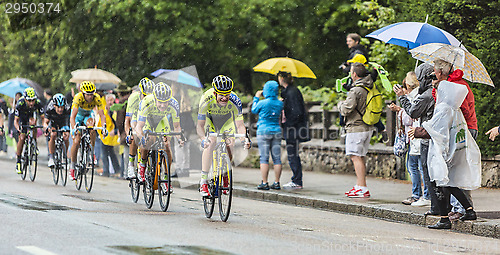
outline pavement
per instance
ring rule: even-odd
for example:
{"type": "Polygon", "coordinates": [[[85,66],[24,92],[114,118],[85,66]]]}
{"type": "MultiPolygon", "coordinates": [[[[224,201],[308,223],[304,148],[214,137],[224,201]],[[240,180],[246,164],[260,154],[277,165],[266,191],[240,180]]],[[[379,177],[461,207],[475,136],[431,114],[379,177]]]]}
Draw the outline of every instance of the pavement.
{"type": "MultiPolygon", "coordinates": [[[[352,174],[332,174],[317,172],[303,172],[303,189],[293,190],[271,190],[263,191],[256,188],[261,181],[260,169],[235,167],[233,171],[233,194],[237,197],[273,202],[369,217],[385,220],[407,223],[425,227],[438,221],[438,216],[427,216],[423,214],[431,207],[417,207],[409,205],[404,205],[400,202],[411,195],[411,182],[400,180],[367,177],[367,184],[371,194],[371,198],[347,198],[344,193],[356,183],[356,176],[352,174]]],[[[474,208],[479,218],[474,221],[454,222],[451,230],[434,230],[438,231],[452,231],[494,238],[500,238],[500,189],[482,188],[472,191],[474,208]]],[[[198,190],[200,175],[200,170],[191,170],[189,177],[173,178],[173,185],[181,188],[198,190]]],[[[47,164],[47,149],[43,140],[39,138],[40,164],[47,164]]],[[[292,174],[290,170],[283,169],[280,182],[282,186],[290,181],[292,174]]],[[[15,161],[12,157],[13,148],[9,147],[9,151],[7,155],[0,153],[0,160],[15,161]]],[[[271,168],[269,175],[269,183],[274,182],[274,173],[271,168]]]]}

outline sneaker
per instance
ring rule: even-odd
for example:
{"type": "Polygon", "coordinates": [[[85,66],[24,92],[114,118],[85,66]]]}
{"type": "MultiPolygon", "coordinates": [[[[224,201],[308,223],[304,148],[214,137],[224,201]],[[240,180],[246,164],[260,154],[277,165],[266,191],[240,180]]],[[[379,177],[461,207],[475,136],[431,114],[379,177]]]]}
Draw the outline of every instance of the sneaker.
{"type": "Polygon", "coordinates": [[[257,186],[257,189],[262,190],[269,190],[270,188],[267,182],[265,183],[261,182],[261,184],[257,186]]]}
{"type": "Polygon", "coordinates": [[[200,185],[200,189],[199,190],[202,197],[206,197],[210,195],[209,192],[208,188],[208,184],[205,183],[200,185]]]}
{"type": "Polygon", "coordinates": [[[420,199],[415,198],[412,196],[410,197],[409,197],[401,202],[403,203],[401,204],[408,205],[412,205],[412,203],[417,201],[420,199]]]}
{"type": "Polygon", "coordinates": [[[353,186],[350,190],[346,191],[345,193],[346,197],[349,193],[355,192],[353,191],[357,190],[356,186],[353,186]]]}
{"type": "Polygon", "coordinates": [[[411,206],[430,206],[431,204],[431,200],[429,199],[424,199],[422,196],[420,199],[412,203],[411,202],[411,206]]]}
{"type": "Polygon", "coordinates": [[[21,163],[17,163],[16,166],[16,170],[17,174],[22,174],[21,163]]]}
{"type": "Polygon", "coordinates": [[[141,163],[139,164],[138,175],[139,181],[144,182],[145,180],[145,175],[146,165],[141,163]]]}
{"type": "Polygon", "coordinates": [[[136,178],[135,169],[136,168],[132,165],[129,165],[128,168],[127,179],[132,179],[136,178]]]}
{"type": "Polygon", "coordinates": [[[53,157],[49,158],[48,163],[48,167],[51,168],[55,166],[55,163],[53,158],[51,158],[53,157]]]}
{"type": "Polygon", "coordinates": [[[301,189],[304,187],[293,182],[290,182],[288,183],[284,185],[283,184],[283,189],[291,189],[289,190],[301,189]]]}
{"type": "Polygon", "coordinates": [[[281,189],[280,184],[279,182],[274,182],[270,187],[270,189],[279,190],[281,189]]]}
{"type": "Polygon", "coordinates": [[[347,197],[352,198],[369,198],[370,196],[370,194],[368,190],[367,190],[363,192],[362,189],[358,189],[354,191],[348,194],[347,193],[347,197]]]}
{"type": "Polygon", "coordinates": [[[69,173],[70,177],[72,180],[76,180],[75,175],[75,169],[70,169],[69,173]]]}

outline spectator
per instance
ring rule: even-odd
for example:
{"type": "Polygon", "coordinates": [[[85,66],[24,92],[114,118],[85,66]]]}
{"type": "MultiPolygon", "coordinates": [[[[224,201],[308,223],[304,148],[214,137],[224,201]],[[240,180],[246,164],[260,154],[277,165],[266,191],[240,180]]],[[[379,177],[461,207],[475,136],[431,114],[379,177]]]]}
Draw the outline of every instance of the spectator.
{"type": "Polygon", "coordinates": [[[17,145],[19,134],[17,130],[14,126],[15,110],[15,108],[19,99],[21,98],[22,94],[19,92],[15,94],[15,98],[13,98],[12,105],[13,106],[9,109],[8,124],[8,128],[10,136],[14,138],[17,145]]]}
{"type": "Polygon", "coordinates": [[[309,140],[309,136],[307,124],[307,114],[302,94],[299,90],[293,83],[293,79],[291,73],[283,72],[278,72],[278,84],[284,88],[281,93],[284,105],[282,124],[283,130],[283,137],[286,142],[286,146],[289,164],[293,174],[290,182],[282,186],[285,189],[303,189],[302,172],[302,167],[299,155],[299,143],[305,141],[309,140]]]}
{"type": "Polygon", "coordinates": [[[484,134],[489,135],[489,139],[493,141],[495,140],[495,137],[499,135],[500,130],[500,126],[496,127],[494,127],[489,130],[484,134]]]}
{"type": "MultiPolygon", "coordinates": [[[[427,121],[432,118],[435,102],[432,95],[432,79],[433,66],[427,63],[423,63],[416,68],[415,71],[419,84],[418,94],[412,103],[400,88],[394,86],[394,91],[401,103],[401,106],[412,119],[419,119],[420,123],[427,121]]],[[[430,180],[427,160],[429,145],[429,139],[422,139],[421,142],[420,153],[420,157],[422,164],[424,183],[428,188],[429,193],[431,200],[431,209],[424,214],[428,215],[439,215],[439,209],[437,203],[437,199],[435,191],[435,183],[430,180]]]]}
{"type": "MultiPolygon", "coordinates": [[[[118,141],[119,133],[117,128],[116,123],[112,116],[113,116],[113,112],[110,111],[110,107],[114,102],[117,97],[113,94],[107,94],[105,98],[106,100],[106,107],[104,111],[104,116],[105,114],[107,124],[106,128],[108,131],[108,136],[104,137],[101,134],[100,138],[102,142],[102,149],[103,176],[110,176],[109,159],[111,159],[111,162],[116,175],[121,176],[120,166],[116,155],[113,147],[119,145],[118,141]]],[[[101,126],[101,120],[99,120],[98,125],[101,126]]]]}
{"type": "Polygon", "coordinates": [[[261,184],[256,188],[263,190],[275,189],[280,190],[280,180],[282,168],[281,157],[281,147],[282,133],[279,121],[281,111],[283,110],[283,103],[276,97],[278,96],[279,84],[275,81],[269,81],[264,84],[264,89],[256,92],[251,109],[252,113],[259,115],[257,126],[257,134],[258,146],[260,154],[260,167],[262,179],[261,184]],[[270,187],[268,183],[269,161],[269,154],[270,150],[272,156],[274,168],[275,181],[270,187]],[[264,96],[264,100],[259,101],[260,96],[264,96]]]}
{"type": "Polygon", "coordinates": [[[372,133],[372,126],[368,126],[363,122],[362,117],[366,109],[366,101],[368,92],[364,87],[371,89],[374,85],[372,79],[364,65],[360,63],[353,63],[351,66],[351,76],[353,80],[353,88],[348,92],[346,100],[338,103],[339,112],[346,118],[346,155],[350,155],[351,160],[352,160],[357,178],[357,183],[352,189],[345,193],[349,197],[371,197],[366,184],[366,171],[365,158],[372,133]]]}
{"type": "Polygon", "coordinates": [[[181,147],[180,143],[174,143],[175,163],[175,172],[172,176],[183,177],[189,177],[189,170],[191,169],[190,160],[191,155],[190,150],[190,144],[189,140],[194,139],[195,131],[196,128],[194,122],[192,114],[192,110],[186,89],[181,85],[174,83],[172,86],[172,92],[175,99],[179,102],[180,114],[180,121],[182,128],[185,132],[184,134],[187,140],[181,147]]]}
{"type": "Polygon", "coordinates": [[[8,118],[8,108],[5,99],[1,98],[0,99],[0,116],[1,120],[0,143],[0,155],[4,155],[7,153],[7,149],[6,132],[4,125],[4,123],[7,116],[8,118]]]}
{"type": "MultiPolygon", "coordinates": [[[[427,227],[434,229],[451,229],[451,222],[448,214],[450,194],[454,195],[466,210],[464,215],[460,217],[460,220],[475,220],[477,217],[472,205],[460,188],[471,190],[480,187],[481,183],[481,157],[479,149],[468,128],[464,116],[459,108],[468,93],[468,88],[464,85],[444,81],[440,82],[436,80],[434,85],[438,86],[437,93],[437,100],[433,117],[428,121],[422,124],[423,127],[414,128],[410,132],[410,137],[431,138],[428,157],[429,171],[430,176],[437,186],[439,212],[441,217],[440,221],[433,225],[427,227]]],[[[434,69],[440,69],[439,65],[434,69]]],[[[439,77],[439,73],[435,76],[439,77]]]]}
{"type": "MultiPolygon", "coordinates": [[[[368,62],[368,52],[364,45],[360,45],[361,37],[359,34],[355,33],[351,33],[347,35],[346,39],[346,43],[348,47],[350,50],[348,55],[347,60],[350,60],[354,58],[356,54],[360,54],[364,56],[366,58],[366,62],[368,62]]],[[[338,67],[345,73],[349,73],[351,69],[350,70],[351,63],[345,62],[338,67]]]]}
{"type": "Polygon", "coordinates": [[[125,167],[125,162],[127,162],[128,157],[128,153],[124,153],[129,150],[126,141],[126,136],[128,135],[128,131],[125,131],[124,123],[126,115],[127,101],[132,91],[133,90],[124,84],[120,84],[115,91],[118,93],[118,103],[110,107],[110,111],[116,111],[116,125],[119,132],[120,150],[119,148],[120,154],[120,159],[121,173],[124,174],[125,167]]]}
{"type": "MultiPolygon", "coordinates": [[[[394,103],[388,106],[392,110],[398,112],[399,119],[401,119],[405,128],[405,130],[407,141],[410,145],[410,149],[406,158],[406,166],[411,178],[412,184],[412,196],[402,201],[402,203],[406,205],[420,206],[431,205],[428,187],[424,181],[424,189],[422,195],[422,179],[423,173],[422,164],[420,156],[420,139],[416,139],[410,140],[408,136],[408,132],[412,126],[415,127],[421,126],[418,120],[413,120],[401,107],[397,106],[394,103]]],[[[412,71],[407,73],[406,77],[403,81],[403,90],[411,104],[417,96],[419,84],[416,74],[412,71]]]]}

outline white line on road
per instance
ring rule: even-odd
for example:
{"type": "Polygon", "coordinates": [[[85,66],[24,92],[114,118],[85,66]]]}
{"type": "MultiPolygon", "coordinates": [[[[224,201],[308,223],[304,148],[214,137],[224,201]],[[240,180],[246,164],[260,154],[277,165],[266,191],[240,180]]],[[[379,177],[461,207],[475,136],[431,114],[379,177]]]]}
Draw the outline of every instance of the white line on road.
{"type": "Polygon", "coordinates": [[[17,246],[18,249],[22,250],[31,254],[38,255],[56,255],[55,253],[45,250],[35,246],[17,246]]]}

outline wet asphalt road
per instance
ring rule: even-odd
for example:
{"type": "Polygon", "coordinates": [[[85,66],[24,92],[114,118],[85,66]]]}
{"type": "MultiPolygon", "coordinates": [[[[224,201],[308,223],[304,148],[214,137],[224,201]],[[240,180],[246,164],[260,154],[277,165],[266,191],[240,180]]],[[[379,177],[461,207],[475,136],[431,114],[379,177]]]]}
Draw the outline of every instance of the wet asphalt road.
{"type": "Polygon", "coordinates": [[[92,192],[77,191],[72,181],[66,187],[54,186],[49,168],[41,166],[35,182],[23,181],[14,171],[14,162],[0,161],[0,217],[3,229],[0,233],[0,254],[221,254],[435,254],[500,254],[500,240],[444,231],[429,230],[422,227],[312,209],[251,200],[235,197],[231,215],[227,223],[220,221],[216,210],[212,219],[205,219],[201,200],[198,193],[192,190],[176,188],[168,211],[161,213],[156,196],[153,209],[146,209],[141,195],[138,204],[132,203],[127,181],[110,178],[96,177],[92,192]]]}

